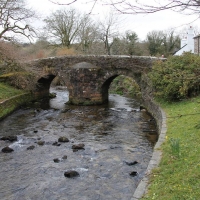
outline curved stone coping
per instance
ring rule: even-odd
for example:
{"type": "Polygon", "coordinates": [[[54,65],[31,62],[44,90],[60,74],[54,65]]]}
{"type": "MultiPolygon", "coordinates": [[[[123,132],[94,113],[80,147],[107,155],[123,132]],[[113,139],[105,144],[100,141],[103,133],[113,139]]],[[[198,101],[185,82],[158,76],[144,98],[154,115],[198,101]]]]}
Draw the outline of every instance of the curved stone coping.
{"type": "MultiPolygon", "coordinates": [[[[143,197],[143,195],[147,192],[149,180],[149,176],[152,170],[153,169],[157,167],[158,167],[159,164],[162,156],[162,153],[160,148],[163,142],[165,141],[167,128],[166,123],[166,115],[164,111],[157,105],[156,107],[157,107],[156,113],[160,112],[159,113],[158,115],[161,117],[160,122],[156,121],[158,122],[159,136],[158,140],[154,148],[153,154],[151,159],[148,165],[145,175],[138,185],[131,200],[137,200],[143,197]]],[[[155,113],[151,111],[154,116],[154,114],[157,115],[155,113]]],[[[154,103],[153,101],[152,103],[156,105],[155,101],[154,103]]],[[[158,120],[157,118],[156,120],[158,120]]]]}
{"type": "Polygon", "coordinates": [[[5,114],[6,115],[0,116],[0,120],[1,120],[10,114],[15,110],[21,106],[22,105],[29,101],[33,98],[31,93],[29,92],[25,92],[27,93],[23,93],[12,97],[1,102],[0,103],[0,114],[3,110],[8,109],[10,110],[5,114]]]}

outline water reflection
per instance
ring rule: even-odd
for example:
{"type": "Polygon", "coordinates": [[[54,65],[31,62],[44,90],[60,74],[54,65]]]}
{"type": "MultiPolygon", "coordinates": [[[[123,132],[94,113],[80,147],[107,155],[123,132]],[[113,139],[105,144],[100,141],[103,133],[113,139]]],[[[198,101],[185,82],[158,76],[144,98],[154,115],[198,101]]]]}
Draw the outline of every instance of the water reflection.
{"type": "Polygon", "coordinates": [[[97,106],[70,106],[64,104],[68,99],[68,95],[67,91],[59,88],[51,91],[57,93],[57,97],[51,100],[47,105],[42,102],[35,104],[33,109],[23,109],[16,112],[0,123],[0,136],[7,135],[18,135],[18,141],[13,143],[6,141],[0,141],[0,148],[10,145],[15,151],[10,154],[0,153],[0,176],[2,181],[0,185],[0,199],[68,199],[85,199],[89,200],[100,199],[119,199],[130,200],[139,181],[143,177],[144,173],[152,154],[153,146],[157,136],[155,133],[155,124],[151,117],[147,112],[139,110],[139,103],[127,98],[116,95],[110,95],[108,104],[97,106]],[[65,170],[76,170],[81,176],[73,179],[67,179],[64,175],[65,170]],[[71,141],[58,146],[54,145],[60,136],[66,136],[71,141]],[[83,143],[86,149],[73,152],[71,145],[83,143]],[[136,177],[129,176],[132,171],[137,171],[136,177]],[[126,164],[135,161],[139,162],[134,165],[126,164]],[[45,141],[44,145],[39,145],[38,141],[45,141]],[[27,150],[31,145],[36,147],[32,150],[27,150]],[[53,162],[56,157],[60,161],[57,163],[53,162]],[[68,159],[61,159],[66,155],[68,159]]]}

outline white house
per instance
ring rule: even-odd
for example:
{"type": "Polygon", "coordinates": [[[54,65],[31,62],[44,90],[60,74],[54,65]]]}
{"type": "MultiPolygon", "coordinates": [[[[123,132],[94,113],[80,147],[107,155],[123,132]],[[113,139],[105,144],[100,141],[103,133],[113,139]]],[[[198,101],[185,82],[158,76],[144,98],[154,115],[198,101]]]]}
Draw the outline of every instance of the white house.
{"type": "Polygon", "coordinates": [[[187,32],[187,33],[181,41],[181,48],[173,55],[182,55],[183,52],[190,52],[194,53],[194,39],[195,35],[194,33],[194,29],[190,26],[187,32]]]}

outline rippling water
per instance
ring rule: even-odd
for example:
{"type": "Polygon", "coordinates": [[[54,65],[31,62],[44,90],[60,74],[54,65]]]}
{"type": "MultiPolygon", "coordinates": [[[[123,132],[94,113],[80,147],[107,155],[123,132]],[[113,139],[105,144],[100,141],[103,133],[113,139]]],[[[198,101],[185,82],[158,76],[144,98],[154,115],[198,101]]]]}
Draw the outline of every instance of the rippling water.
{"type": "Polygon", "coordinates": [[[144,174],[152,154],[154,144],[157,138],[154,121],[150,115],[145,111],[140,111],[138,102],[134,100],[116,95],[110,95],[108,104],[97,106],[71,106],[63,104],[68,100],[68,91],[61,89],[50,89],[57,93],[57,97],[48,103],[41,102],[34,104],[34,108],[20,109],[7,118],[0,122],[0,137],[7,135],[15,135],[19,138],[17,142],[4,141],[0,140],[0,145],[1,149],[6,146],[13,148],[15,152],[9,153],[0,153],[0,175],[1,179],[0,188],[0,199],[10,200],[14,199],[19,200],[36,200],[40,199],[57,200],[105,200],[109,199],[114,200],[130,200],[134,192],[137,185],[144,174]],[[64,177],[64,172],[68,170],[76,170],[81,176],[72,179],[64,177]],[[68,137],[70,141],[59,146],[53,146],[60,136],[64,136],[68,137]],[[82,143],[85,145],[85,150],[80,150],[73,153],[72,145],[82,143]],[[27,150],[27,147],[35,145],[34,150],[27,150]],[[45,141],[44,145],[38,145],[38,141],[45,141]],[[129,176],[132,171],[137,172],[135,176],[129,176]],[[135,161],[139,163],[132,165],[126,164],[135,161]],[[59,162],[53,162],[56,157],[59,162]],[[67,159],[62,158],[67,155],[67,159]]]}

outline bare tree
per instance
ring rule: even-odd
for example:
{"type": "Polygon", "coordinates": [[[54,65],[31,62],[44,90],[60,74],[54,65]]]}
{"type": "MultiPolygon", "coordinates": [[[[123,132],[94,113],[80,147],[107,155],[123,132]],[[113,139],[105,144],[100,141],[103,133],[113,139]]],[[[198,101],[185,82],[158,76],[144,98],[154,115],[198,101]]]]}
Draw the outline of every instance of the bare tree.
{"type": "Polygon", "coordinates": [[[36,15],[34,11],[26,7],[25,1],[23,0],[0,0],[0,39],[8,40],[12,40],[16,35],[22,35],[26,37],[30,40],[35,33],[31,25],[27,22],[31,19],[37,16],[36,15]]]}
{"type": "Polygon", "coordinates": [[[78,36],[78,42],[80,43],[81,49],[84,53],[89,53],[89,51],[92,45],[97,39],[98,32],[98,28],[97,26],[91,18],[91,16],[87,14],[84,14],[79,31],[78,36]]]}
{"type": "Polygon", "coordinates": [[[156,1],[158,0],[151,1],[139,0],[132,2],[125,0],[120,1],[116,0],[118,1],[110,2],[108,3],[111,5],[120,12],[123,13],[129,14],[148,13],[153,13],[164,10],[174,10],[174,11],[186,14],[198,14],[199,16],[200,10],[199,12],[200,5],[200,1],[198,0],[174,0],[156,1]]]}
{"type": "Polygon", "coordinates": [[[119,35],[118,30],[118,19],[111,11],[108,16],[105,16],[104,20],[100,21],[99,24],[100,36],[99,34],[100,40],[102,40],[103,41],[106,52],[109,56],[111,53],[111,48],[113,44],[114,38],[115,38],[119,35]]]}
{"type": "Polygon", "coordinates": [[[141,44],[141,42],[140,42],[137,34],[133,31],[126,31],[125,34],[120,36],[121,37],[114,38],[112,48],[112,54],[117,55],[142,55],[143,53],[142,49],[140,48],[141,44]]]}
{"type": "MultiPolygon", "coordinates": [[[[183,13],[188,14],[195,14],[199,15],[200,13],[200,0],[169,0],[161,1],[153,0],[155,1],[139,0],[132,1],[128,0],[93,0],[89,1],[91,4],[91,10],[98,2],[104,5],[111,6],[121,13],[128,14],[150,13],[152,13],[164,10],[172,10],[183,13]]],[[[65,0],[67,2],[60,5],[69,5],[79,1],[81,0],[73,0],[69,1],[65,0]]],[[[48,0],[54,3],[59,4],[58,1],[54,0],[48,0]]]]}
{"type": "Polygon", "coordinates": [[[68,47],[69,48],[75,39],[76,39],[80,29],[82,21],[80,13],[76,10],[72,8],[68,9],[70,10],[58,10],[45,19],[46,27],[45,27],[51,37],[59,42],[64,46],[68,47]]]}

